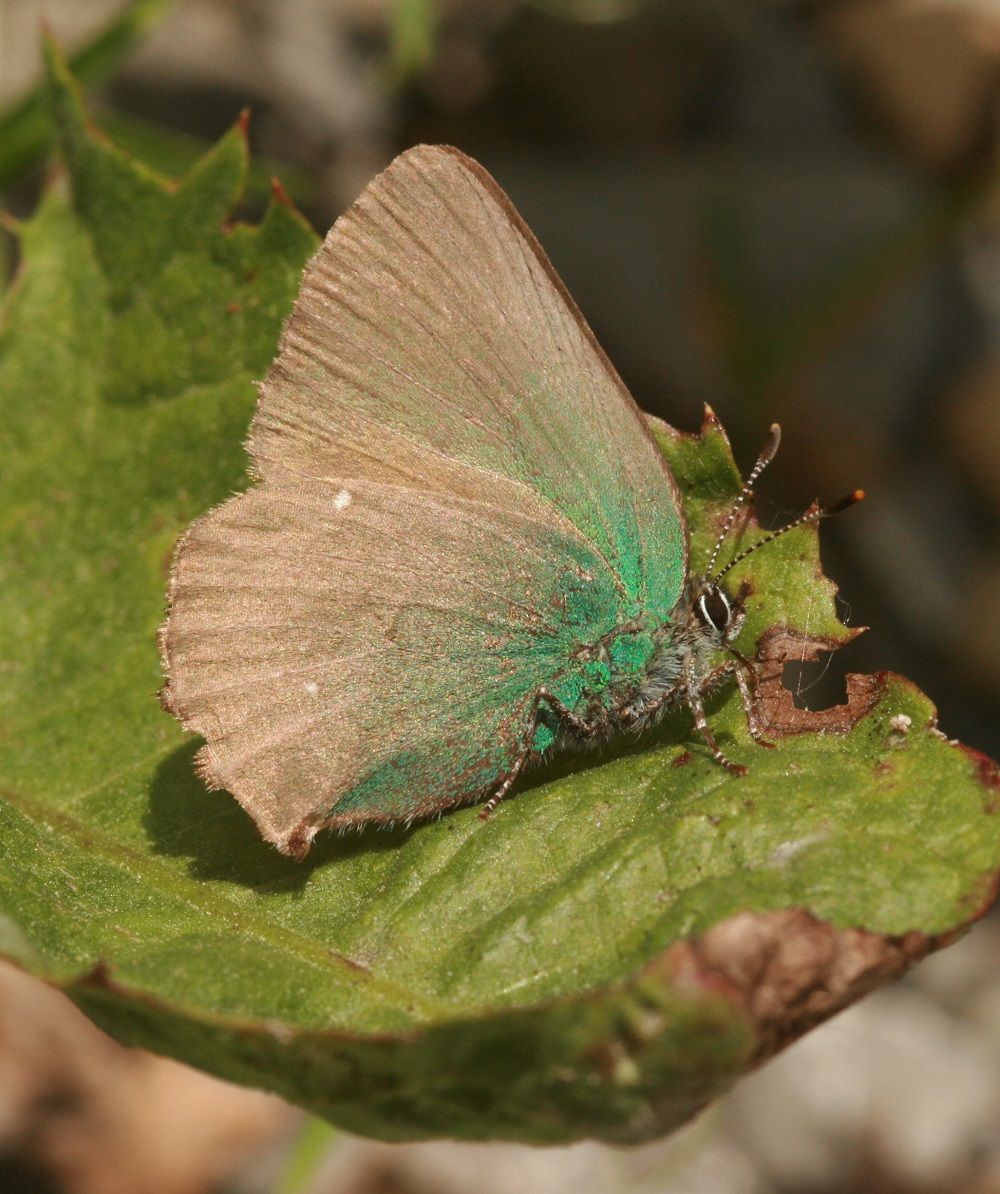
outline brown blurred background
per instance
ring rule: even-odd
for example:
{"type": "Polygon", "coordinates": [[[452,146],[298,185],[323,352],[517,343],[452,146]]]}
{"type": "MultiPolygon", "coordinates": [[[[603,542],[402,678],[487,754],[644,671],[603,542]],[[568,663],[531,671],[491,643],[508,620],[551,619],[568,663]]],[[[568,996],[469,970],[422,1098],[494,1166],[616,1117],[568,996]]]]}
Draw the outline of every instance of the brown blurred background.
{"type": "MultiPolygon", "coordinates": [[[[937,701],[944,731],[1000,756],[1000,135],[1000,0],[174,0],[0,0],[0,108],[9,111],[37,82],[39,22],[43,15],[68,50],[90,47],[125,10],[141,14],[144,30],[91,71],[90,101],[102,123],[144,158],[178,174],[249,105],[256,170],[244,214],[258,214],[274,171],[321,231],[396,152],[418,141],[448,141],[481,159],[520,206],[642,407],[693,430],[707,401],[729,430],[741,462],[750,463],[771,421],[784,424],[784,449],[763,484],[762,515],[771,522],[862,485],[871,500],[823,529],[826,569],[841,585],[845,620],[873,628],[817,675],[792,678],[811,704],[838,700],[844,671],[889,668],[910,676],[937,701]]],[[[309,1191],[662,1191],[666,1194],[807,1194],[811,1192],[1000,1191],[1000,930],[988,922],[965,942],[805,1040],[676,1141],[625,1155],[591,1146],[555,1151],[439,1145],[393,1149],[337,1138],[309,1191]]],[[[281,1191],[298,1120],[283,1104],[111,1045],[57,997],[0,971],[0,1191],[281,1191]]],[[[24,152],[0,145],[0,204],[20,215],[31,212],[44,176],[41,131],[24,152]]]]}

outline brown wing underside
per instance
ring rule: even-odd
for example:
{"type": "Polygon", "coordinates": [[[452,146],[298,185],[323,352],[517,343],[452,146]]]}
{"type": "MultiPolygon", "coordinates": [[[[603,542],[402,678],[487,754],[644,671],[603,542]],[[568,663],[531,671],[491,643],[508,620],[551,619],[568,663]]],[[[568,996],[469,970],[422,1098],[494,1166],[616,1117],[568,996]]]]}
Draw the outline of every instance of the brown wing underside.
{"type": "Polygon", "coordinates": [[[200,761],[207,780],[234,793],[269,840],[284,849],[321,823],[404,820],[473,798],[513,766],[530,726],[531,701],[536,689],[565,667],[577,636],[597,637],[607,629],[597,620],[571,622],[548,598],[569,586],[590,585],[594,611],[614,607],[614,591],[598,592],[600,562],[573,537],[524,512],[516,516],[481,503],[358,479],[332,491],[316,485],[261,486],[221,506],[193,526],[178,553],[163,644],[170,675],[164,700],[188,727],[206,738],[200,761]]]}

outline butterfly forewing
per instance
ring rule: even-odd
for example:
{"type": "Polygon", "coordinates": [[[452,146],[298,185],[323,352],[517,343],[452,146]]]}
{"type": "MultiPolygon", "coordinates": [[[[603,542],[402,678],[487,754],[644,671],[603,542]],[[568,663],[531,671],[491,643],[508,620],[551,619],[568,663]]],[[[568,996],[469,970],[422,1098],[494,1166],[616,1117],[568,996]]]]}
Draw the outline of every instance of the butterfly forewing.
{"type": "Polygon", "coordinates": [[[312,476],[365,474],[409,478],[408,483],[484,498],[493,483],[480,470],[527,485],[573,522],[604,557],[637,603],[666,617],[679,596],[686,569],[686,544],[672,481],[637,409],[533,237],[500,189],[482,168],[453,149],[423,146],[398,157],[336,224],[308,269],[275,366],[265,382],[251,435],[251,450],[264,477],[273,463],[312,476]],[[473,466],[463,475],[455,465],[473,466]]]}
{"type": "Polygon", "coordinates": [[[578,653],[642,610],[666,618],[680,594],[687,562],[684,529],[673,483],[636,409],[532,237],[488,174],[453,150],[420,147],[395,160],[336,225],[309,267],[251,428],[250,451],[258,485],[198,521],[177,550],[164,643],[167,706],[207,740],[200,759],[206,779],[235,793],[268,840],[289,852],[302,852],[321,824],[408,820],[484,795],[511,771],[530,740],[537,692],[573,670],[578,653]]]}

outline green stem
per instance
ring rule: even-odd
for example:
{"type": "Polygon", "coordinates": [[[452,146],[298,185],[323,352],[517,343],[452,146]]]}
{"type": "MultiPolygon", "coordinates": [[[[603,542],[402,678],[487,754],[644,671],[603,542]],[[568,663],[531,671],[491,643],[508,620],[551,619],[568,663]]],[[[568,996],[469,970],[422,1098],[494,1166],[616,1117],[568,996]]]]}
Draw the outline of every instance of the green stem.
{"type": "Polygon", "coordinates": [[[317,1117],[306,1117],[303,1122],[299,1132],[289,1151],[286,1167],[275,1188],[275,1194],[303,1194],[313,1182],[330,1151],[338,1132],[332,1125],[317,1117]]]}

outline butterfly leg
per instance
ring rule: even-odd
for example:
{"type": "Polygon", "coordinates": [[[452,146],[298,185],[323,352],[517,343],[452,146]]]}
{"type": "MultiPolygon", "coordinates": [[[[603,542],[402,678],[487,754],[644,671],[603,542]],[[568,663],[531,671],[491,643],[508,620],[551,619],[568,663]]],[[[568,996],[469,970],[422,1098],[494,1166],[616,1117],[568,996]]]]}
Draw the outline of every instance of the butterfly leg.
{"type": "Polygon", "coordinates": [[[757,717],[758,699],[756,689],[756,677],[752,664],[742,656],[714,668],[700,684],[700,693],[711,692],[731,675],[735,677],[746,717],[750,735],[757,744],[766,748],[773,749],[775,744],[766,739],[760,727],[757,717]]]}
{"type": "Polygon", "coordinates": [[[515,782],[532,752],[532,744],[538,724],[540,708],[544,701],[573,731],[582,737],[590,737],[595,730],[590,723],[579,717],[545,687],[541,687],[536,693],[533,704],[529,729],[522,743],[521,750],[516,761],[508,774],[482,807],[479,816],[479,820],[486,820],[506,796],[515,782]]]}
{"type": "Polygon", "coordinates": [[[536,721],[540,704],[544,701],[557,716],[575,733],[582,738],[591,737],[595,731],[593,724],[580,717],[571,710],[559,698],[555,696],[545,687],[541,687],[536,694],[535,715],[536,721]]]}
{"type": "Polygon", "coordinates": [[[741,658],[737,661],[732,661],[731,666],[737,681],[750,735],[757,744],[765,748],[774,749],[776,745],[764,736],[757,719],[758,697],[756,689],[756,674],[750,664],[741,658]],[[747,673],[754,678],[748,681],[747,673]]]}
{"type": "Polygon", "coordinates": [[[479,813],[479,820],[486,821],[505,797],[517,779],[531,753],[531,748],[530,744],[535,730],[535,719],[533,719],[531,730],[524,743],[517,759],[505,778],[485,803],[479,813]]]}
{"type": "MultiPolygon", "coordinates": [[[[684,689],[686,700],[691,710],[695,724],[717,762],[732,774],[745,775],[748,769],[744,765],[731,761],[719,747],[706,717],[701,695],[710,678],[716,676],[713,672],[708,679],[699,685],[694,683],[693,678],[686,675],[684,689]]],[[[723,669],[715,669],[717,673],[723,669]]],[[[721,665],[724,669],[728,665],[721,665]]]]}

